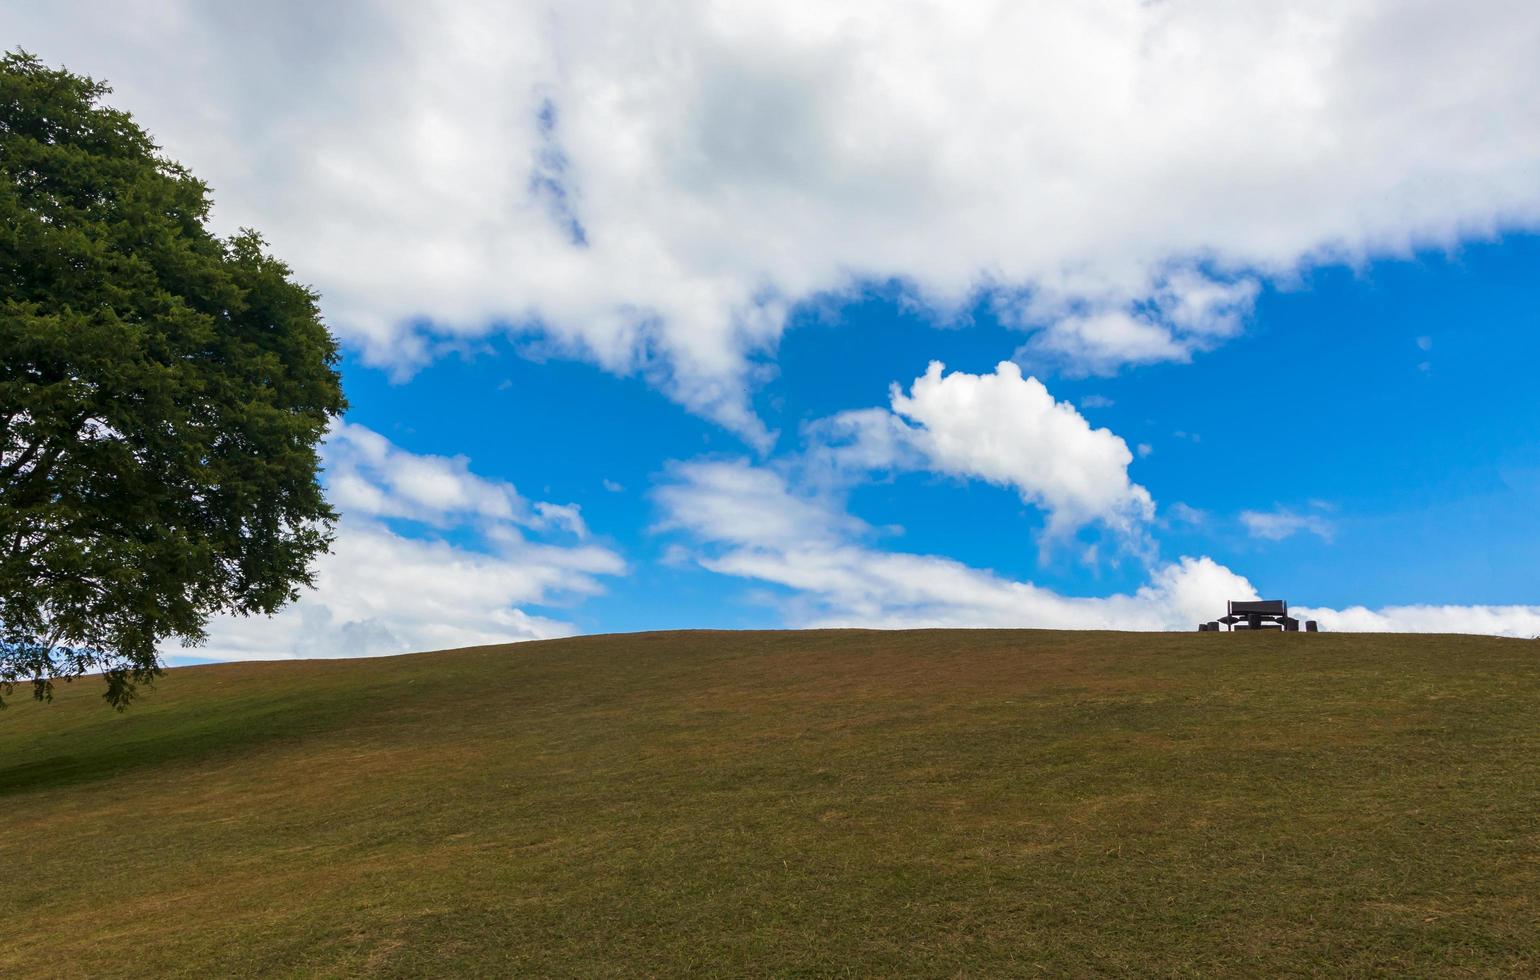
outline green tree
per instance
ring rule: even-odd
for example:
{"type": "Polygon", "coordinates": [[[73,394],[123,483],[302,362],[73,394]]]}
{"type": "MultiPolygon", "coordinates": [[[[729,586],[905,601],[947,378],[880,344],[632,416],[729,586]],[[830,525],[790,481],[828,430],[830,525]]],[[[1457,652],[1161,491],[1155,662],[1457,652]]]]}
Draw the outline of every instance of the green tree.
{"type": "Polygon", "coordinates": [[[329,545],[334,518],[318,483],[318,442],[343,407],[335,341],[320,320],[316,299],[249,229],[223,241],[207,229],[208,187],[165,156],[128,114],[100,104],[109,87],[17,52],[0,59],[0,433],[0,704],[16,683],[31,683],[35,697],[49,699],[54,680],[99,670],[106,678],[105,699],[119,709],[160,672],[157,647],[167,640],[198,643],[212,613],[271,613],[311,583],[310,562],[329,545]]]}

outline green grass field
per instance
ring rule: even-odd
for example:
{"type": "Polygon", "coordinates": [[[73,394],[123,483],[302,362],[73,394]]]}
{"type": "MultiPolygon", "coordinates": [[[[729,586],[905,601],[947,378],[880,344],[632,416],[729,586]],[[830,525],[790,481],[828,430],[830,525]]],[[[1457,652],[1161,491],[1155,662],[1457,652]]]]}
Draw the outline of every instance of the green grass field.
{"type": "Polygon", "coordinates": [[[64,687],[52,706],[16,698],[0,716],[0,975],[511,975],[766,974],[1533,975],[1540,972],[1540,642],[1467,637],[1318,634],[1133,634],[1033,631],[662,633],[583,638],[386,659],[252,664],[175,669],[125,715],[109,711],[91,679],[64,687]]]}

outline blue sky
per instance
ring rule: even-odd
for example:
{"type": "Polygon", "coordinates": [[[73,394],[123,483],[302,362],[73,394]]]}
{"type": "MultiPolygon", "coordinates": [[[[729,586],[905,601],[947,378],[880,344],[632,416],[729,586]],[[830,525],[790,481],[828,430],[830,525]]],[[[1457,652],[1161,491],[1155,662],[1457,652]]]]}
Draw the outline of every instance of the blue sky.
{"type": "MultiPolygon", "coordinates": [[[[1053,394],[1148,453],[1129,469],[1160,500],[1202,512],[1188,519],[1167,515],[1155,536],[1163,556],[1206,555],[1243,574],[1264,593],[1314,607],[1533,603],[1537,589],[1535,549],[1540,539],[1540,388],[1531,383],[1540,343],[1540,237],[1518,234],[1356,267],[1329,266],[1260,296],[1243,335],[1187,364],[1150,366],[1108,378],[1050,378],[1053,394]],[[1264,533],[1241,520],[1246,511],[1297,515],[1302,526],[1264,533]]],[[[666,560],[678,537],[656,527],[665,517],[652,493],[676,460],[750,458],[766,466],[807,450],[802,428],[819,418],[884,402],[893,380],[911,381],[934,358],[959,371],[985,374],[1023,342],[979,301],[962,319],[943,320],[908,306],[891,285],[868,287],[835,305],[797,312],[775,355],[776,373],[756,392],[755,407],[779,436],[773,452],[760,459],[735,436],[680,409],[637,378],[616,377],[587,364],[534,357],[502,338],[435,361],[405,382],[350,358],[345,367],[354,423],[370,427],[410,452],[472,456],[477,473],[512,480],[525,494],[578,503],[590,528],[634,566],[593,599],[552,611],[585,632],[702,627],[751,628],[784,626],[786,590],[666,560]]],[[[1040,556],[1041,514],[1007,489],[931,474],[901,473],[854,487],[848,503],[890,549],[949,557],[1076,596],[1135,591],[1147,576],[1140,560],[1087,561],[1071,547],[1040,556]]]]}
{"type": "Polygon", "coordinates": [[[0,34],[51,62],[102,77],[166,150],[212,184],[218,228],[255,227],[316,290],[342,346],[350,412],[326,443],[328,491],[343,517],[315,589],[273,620],[218,620],[204,649],[166,652],[175,660],[373,654],[583,632],[670,628],[841,625],[1189,628],[1233,597],[1284,597],[1330,628],[1540,634],[1540,395],[1532,377],[1540,356],[1540,9],[1493,0],[1462,5],[1302,2],[1263,9],[1204,0],[1169,3],[682,5],[395,2],[228,4],[69,2],[0,11],[0,34]]]}

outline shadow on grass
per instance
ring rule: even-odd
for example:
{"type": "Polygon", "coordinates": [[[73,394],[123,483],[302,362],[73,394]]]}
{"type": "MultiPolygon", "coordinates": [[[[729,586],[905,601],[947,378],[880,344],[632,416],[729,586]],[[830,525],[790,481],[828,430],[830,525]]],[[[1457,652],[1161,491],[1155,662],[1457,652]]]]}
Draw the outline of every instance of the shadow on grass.
{"type": "Polygon", "coordinates": [[[169,764],[182,765],[225,757],[233,758],[278,744],[292,744],[341,727],[379,707],[377,700],[353,691],[319,699],[311,692],[270,701],[212,705],[186,702],[141,715],[110,715],[82,726],[72,725],[63,730],[37,732],[30,740],[0,747],[0,798],[85,783],[169,764]],[[32,756],[30,760],[6,764],[19,757],[32,756]]]}

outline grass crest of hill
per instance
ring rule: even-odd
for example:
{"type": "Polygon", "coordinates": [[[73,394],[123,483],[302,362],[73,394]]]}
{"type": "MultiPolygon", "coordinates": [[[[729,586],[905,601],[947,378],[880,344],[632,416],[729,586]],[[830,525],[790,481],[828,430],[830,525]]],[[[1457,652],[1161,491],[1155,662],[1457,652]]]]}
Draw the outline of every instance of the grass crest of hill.
{"type": "Polygon", "coordinates": [[[794,632],[677,632],[578,638],[381,659],[260,663],[175,669],[124,715],[105,709],[90,679],[63,687],[52,706],[16,700],[0,715],[1,917],[0,975],[282,975],[993,974],[1536,974],[1540,963],[1540,643],[1457,636],[855,630],[794,632]]]}

